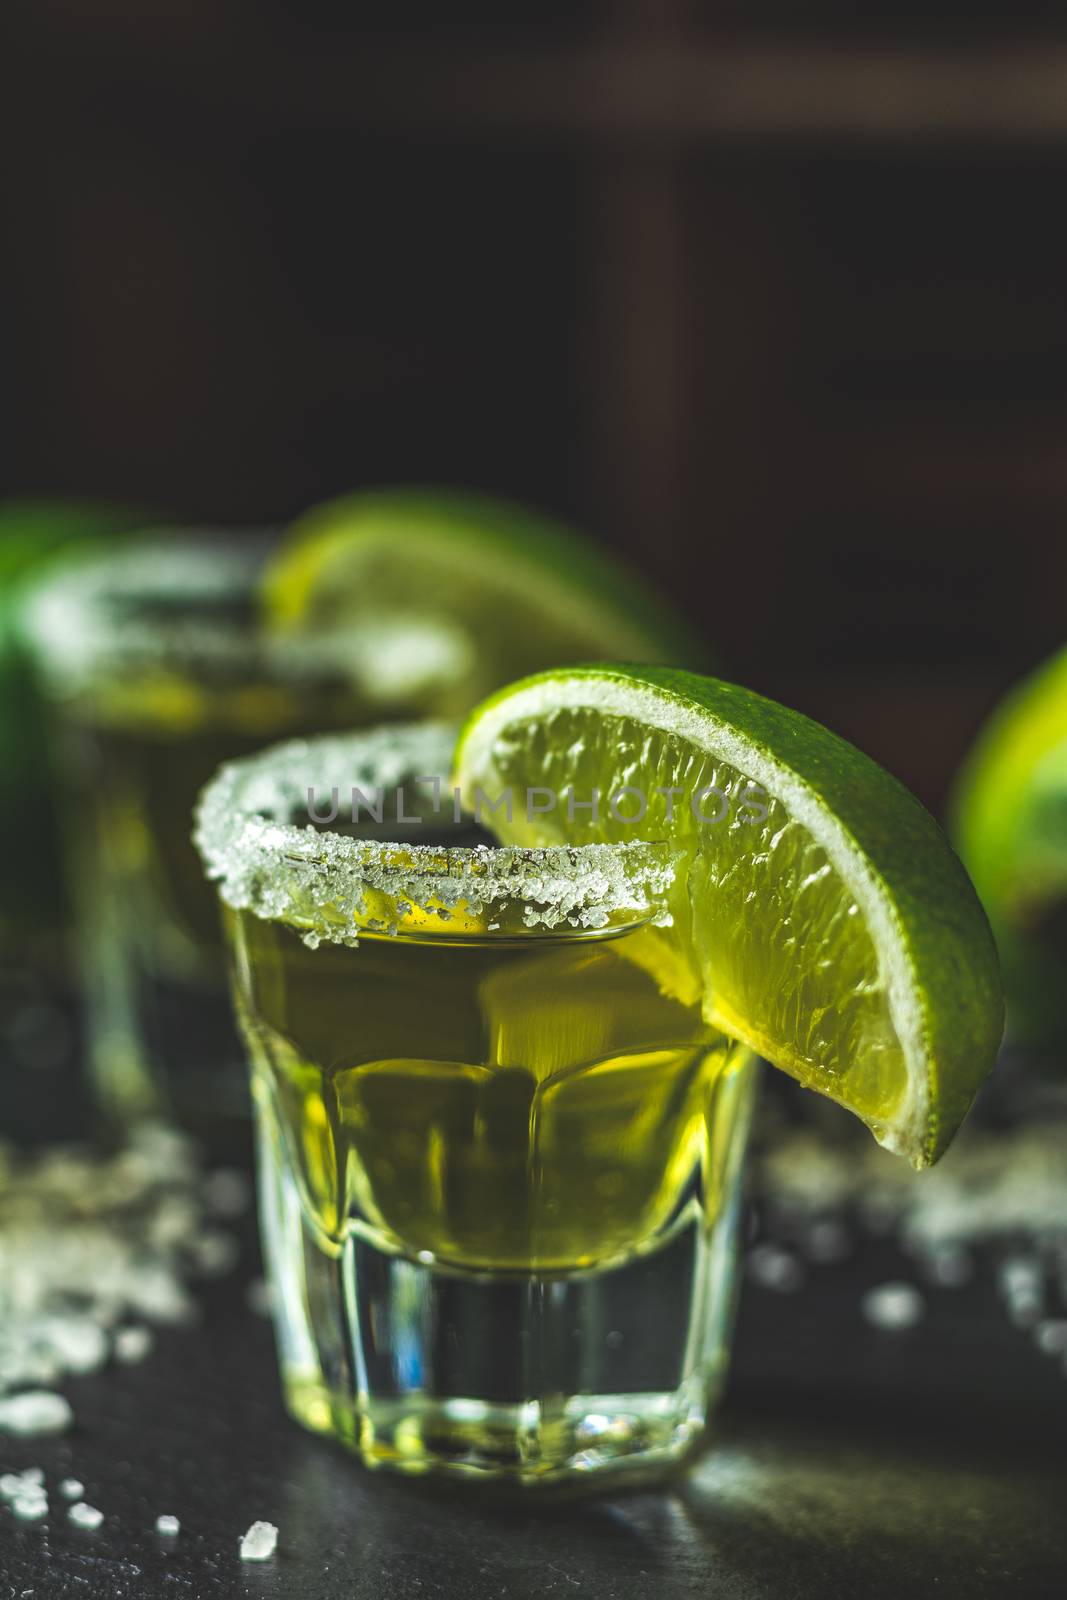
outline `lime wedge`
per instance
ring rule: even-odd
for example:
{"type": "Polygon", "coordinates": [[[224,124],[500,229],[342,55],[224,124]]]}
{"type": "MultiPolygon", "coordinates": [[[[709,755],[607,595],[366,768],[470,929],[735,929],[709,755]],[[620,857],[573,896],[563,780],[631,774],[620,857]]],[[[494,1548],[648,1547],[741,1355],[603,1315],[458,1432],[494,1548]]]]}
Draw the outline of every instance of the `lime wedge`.
{"type": "Polygon", "coordinates": [[[311,510],[293,525],[264,577],[263,599],[270,626],[296,631],[374,628],[380,637],[393,620],[406,637],[417,636],[420,618],[430,638],[436,621],[460,628],[470,645],[455,698],[464,710],[502,682],[542,668],[608,654],[639,660],[695,661],[701,655],[682,622],[649,593],[648,587],[580,536],[541,515],[502,500],[455,490],[393,490],[351,495],[311,510]]]}
{"type": "Polygon", "coordinates": [[[990,918],[1001,953],[1012,1029],[1033,1043],[1061,1043],[1067,1035],[1067,1009],[1062,994],[1067,955],[1067,649],[1043,665],[1003,700],[985,725],[962,771],[954,799],[953,833],[990,918]]]}
{"type": "Polygon", "coordinates": [[[597,666],[541,674],[500,691],[471,714],[460,737],[454,762],[467,805],[508,842],[533,844],[663,838],[684,850],[665,937],[685,959],[699,984],[707,1019],[798,1079],[859,1114],[880,1142],[922,1168],[943,1154],[995,1058],[1004,1020],[1000,980],[991,931],[970,882],[937,825],[914,797],[874,762],[823,727],[744,688],[668,668],[597,666]],[[598,790],[596,816],[587,807],[598,790]]]}

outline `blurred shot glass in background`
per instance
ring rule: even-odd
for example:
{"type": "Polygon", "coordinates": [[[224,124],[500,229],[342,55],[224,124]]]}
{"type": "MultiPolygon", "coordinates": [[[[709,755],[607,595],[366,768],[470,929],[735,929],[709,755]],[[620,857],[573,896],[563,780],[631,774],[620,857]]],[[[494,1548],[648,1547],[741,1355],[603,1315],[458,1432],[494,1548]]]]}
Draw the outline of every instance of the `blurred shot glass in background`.
{"type": "Polygon", "coordinates": [[[702,1019],[699,999],[683,997],[660,926],[675,865],[666,844],[622,844],[528,850],[473,843],[471,826],[456,821],[447,783],[453,734],[439,723],[285,744],[223,768],[202,797],[196,843],[225,906],[236,1006],[251,1060],[263,1236],[286,1403],[304,1426],[339,1438],[372,1466],[537,1484],[655,1471],[686,1455],[700,1438],[724,1374],[731,1325],[740,1175],[758,1062],[702,1019]]]}
{"type": "Polygon", "coordinates": [[[76,931],[87,1016],[89,1065],[101,1107],[121,1121],[168,1112],[221,1150],[241,1139],[248,1115],[246,1077],[227,1002],[216,899],[206,885],[189,836],[197,792],[221,761],[287,735],[437,711],[465,660],[466,642],[444,622],[420,621],[417,638],[405,640],[402,619],[393,619],[385,637],[369,626],[281,635],[271,630],[260,603],[261,576],[275,543],[268,534],[158,533],[51,570],[28,597],[21,620],[45,701],[75,902],[76,931]]]}

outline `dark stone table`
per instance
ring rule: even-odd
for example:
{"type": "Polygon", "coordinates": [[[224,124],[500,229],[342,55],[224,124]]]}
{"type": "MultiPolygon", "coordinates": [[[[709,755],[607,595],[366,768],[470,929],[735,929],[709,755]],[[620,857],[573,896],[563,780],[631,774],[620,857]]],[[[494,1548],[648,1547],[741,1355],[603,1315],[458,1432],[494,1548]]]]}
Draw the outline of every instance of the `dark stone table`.
{"type": "Polygon", "coordinates": [[[884,1595],[984,1597],[1062,1593],[1067,1574],[1067,1382],[1059,1357],[1044,1356],[1006,1317],[987,1278],[964,1290],[931,1291],[927,1320],[909,1332],[881,1333],[860,1316],[860,1289],[901,1271],[891,1244],[869,1243],[857,1262],[818,1269],[803,1289],[787,1295],[746,1285],[732,1382],[711,1449],[694,1468],[660,1490],[536,1506],[499,1500],[475,1488],[443,1488],[366,1473],[341,1451],[302,1433],[280,1410],[269,1325],[245,1309],[243,1287],[255,1248],[249,1240],[241,1272],[207,1292],[202,1327],[161,1334],[156,1352],[140,1365],[65,1384],[77,1416],[77,1430],[58,1443],[0,1441],[3,1468],[42,1464],[49,1478],[72,1473],[107,1519],[98,1533],[79,1532],[54,1510],[48,1523],[20,1523],[0,1508],[1,1600],[255,1596],[360,1600],[575,1596],[802,1600],[884,1595]],[[238,1561],[238,1536],[258,1517],[280,1526],[278,1556],[260,1567],[238,1561]],[[166,1511],[182,1519],[176,1542],[154,1534],[155,1517],[166,1511]]]}
{"type": "MultiPolygon", "coordinates": [[[[22,1523],[0,1504],[0,1600],[274,1597],[296,1600],[550,1600],[710,1597],[719,1600],[853,1600],[869,1596],[975,1600],[1067,1594],[1067,1381],[1062,1356],[1045,1355],[1006,1315],[988,1262],[965,1289],[926,1289],[927,1317],[908,1332],[881,1332],[862,1317],[863,1289],[915,1272],[891,1241],[868,1236],[848,1261],[810,1268],[805,1286],[789,1294],[745,1283],[731,1382],[710,1449],[694,1467],[659,1490],[539,1504],[501,1500],[476,1487],[446,1488],[367,1473],[342,1451],[299,1430],[281,1411],[269,1323],[246,1309],[246,1285],[259,1271],[250,1218],[237,1271],[201,1291],[202,1326],[159,1333],[156,1350],[142,1364],[65,1382],[77,1428],[60,1441],[0,1441],[0,1471],[42,1465],[53,1494],[46,1522],[22,1523]],[[69,1473],[106,1519],[94,1534],[70,1526],[54,1483],[69,1473]],[[259,1567],[238,1560],[238,1537],[258,1518],[280,1526],[278,1555],[259,1567]],[[154,1534],[161,1512],[181,1518],[177,1541],[154,1534]]],[[[0,1127],[22,1139],[43,1126],[67,1136],[84,1126],[87,1111],[68,1060],[20,1073],[0,1038],[0,1127]]]]}

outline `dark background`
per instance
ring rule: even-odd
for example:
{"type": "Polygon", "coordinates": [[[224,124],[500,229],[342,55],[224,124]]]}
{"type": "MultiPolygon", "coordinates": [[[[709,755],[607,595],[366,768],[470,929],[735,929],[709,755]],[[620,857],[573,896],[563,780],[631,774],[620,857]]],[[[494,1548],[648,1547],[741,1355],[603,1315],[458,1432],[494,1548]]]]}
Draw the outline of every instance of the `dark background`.
{"type": "Polygon", "coordinates": [[[740,1],[516,0],[501,4],[399,0],[369,15],[340,0],[6,0],[2,117],[4,246],[0,256],[0,490],[108,494],[168,507],[191,520],[282,519],[323,495],[387,481],[450,481],[506,492],[569,516],[637,563],[702,625],[724,670],[822,718],[878,756],[936,808],[982,714],[1011,679],[1067,638],[1067,232],[1062,223],[1067,157],[1067,16],[1052,3],[740,1]]]}
{"type": "MultiPolygon", "coordinates": [[[[463,483],[513,495],[569,517],[630,559],[693,617],[728,672],[819,717],[883,760],[937,810],[981,716],[1018,673],[1067,640],[1067,10],[1046,0],[495,0],[393,0],[370,15],[347,0],[0,0],[0,496],[30,491],[119,497],[204,522],[274,522],[334,492],[391,481],[463,483]]],[[[930,1320],[912,1335],[881,1335],[860,1316],[863,1290],[914,1270],[887,1242],[872,1242],[790,1301],[748,1286],[718,1448],[686,1479],[654,1496],[511,1516],[354,1471],[282,1417],[269,1336],[231,1285],[208,1308],[207,1337],[164,1336],[157,1360],[72,1385],[80,1431],[53,1446],[5,1447],[3,1465],[78,1472],[109,1520],[97,1536],[17,1524],[4,1512],[0,1589],[45,1596],[498,1595],[898,1596],[1035,1597],[1063,1589],[1064,1375],[997,1306],[991,1263],[965,1295],[931,1294],[930,1320]],[[238,1566],[236,1536],[259,1515],[282,1525],[279,1560],[263,1571],[238,1566]],[[160,1510],[183,1517],[182,1542],[171,1552],[149,1532],[160,1510]]],[[[20,1073],[10,1029],[0,1079],[24,1119],[76,1127],[86,1108],[57,1075],[73,1069],[74,1029],[52,1041],[56,1067],[20,1073]]],[[[16,973],[11,1010],[67,1026],[16,973]]]]}

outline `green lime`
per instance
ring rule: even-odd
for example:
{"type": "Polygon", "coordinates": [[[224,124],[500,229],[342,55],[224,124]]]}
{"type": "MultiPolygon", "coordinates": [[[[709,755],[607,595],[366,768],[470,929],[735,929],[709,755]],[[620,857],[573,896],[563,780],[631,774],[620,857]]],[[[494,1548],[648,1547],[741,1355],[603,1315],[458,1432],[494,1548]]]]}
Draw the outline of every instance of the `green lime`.
{"type": "Polygon", "coordinates": [[[271,626],[302,631],[365,627],[381,636],[394,617],[406,636],[417,640],[419,619],[460,629],[470,648],[455,699],[465,709],[501,683],[539,669],[604,654],[639,660],[697,661],[701,653],[684,625],[641,581],[579,535],[524,507],[483,495],[460,491],[395,489],[351,495],[311,510],[293,525],[265,575],[264,601],[271,626]]]}
{"type": "Polygon", "coordinates": [[[1067,1035],[1067,1009],[1061,995],[1067,954],[1067,653],[1066,649],[1040,667],[1002,701],[983,728],[958,780],[953,807],[953,832],[993,926],[1002,957],[1012,1028],[1033,1044],[1061,1043],[1067,1035]]]}
{"type": "Polygon", "coordinates": [[[996,954],[989,926],[968,878],[937,825],[914,797],[872,760],[818,724],[742,687],[672,669],[607,665],[544,673],[500,691],[470,714],[456,750],[456,781],[490,826],[510,843],[531,844],[665,838],[684,853],[664,938],[700,983],[706,1017],[790,1074],[859,1114],[880,1142],[922,1168],[942,1155],[994,1060],[1002,1032],[1003,1004],[996,954]],[[512,821],[501,798],[511,791],[512,821]]]}

